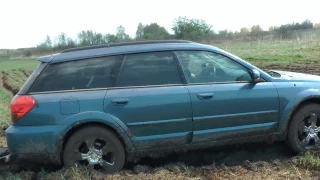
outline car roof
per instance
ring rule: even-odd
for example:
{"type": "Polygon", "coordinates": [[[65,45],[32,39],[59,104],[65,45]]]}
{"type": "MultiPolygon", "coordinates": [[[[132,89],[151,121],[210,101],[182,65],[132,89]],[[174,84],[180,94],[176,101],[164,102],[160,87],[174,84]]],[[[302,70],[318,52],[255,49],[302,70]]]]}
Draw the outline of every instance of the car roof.
{"type": "Polygon", "coordinates": [[[40,57],[38,60],[42,62],[46,62],[55,63],[70,61],[74,60],[90,58],[105,56],[125,54],[132,53],[151,52],[156,51],[162,51],[185,50],[211,50],[220,51],[215,47],[193,42],[191,41],[167,40],[169,41],[147,41],[135,42],[123,43],[107,44],[103,45],[74,48],[65,50],[60,53],[47,56],[40,57]]]}

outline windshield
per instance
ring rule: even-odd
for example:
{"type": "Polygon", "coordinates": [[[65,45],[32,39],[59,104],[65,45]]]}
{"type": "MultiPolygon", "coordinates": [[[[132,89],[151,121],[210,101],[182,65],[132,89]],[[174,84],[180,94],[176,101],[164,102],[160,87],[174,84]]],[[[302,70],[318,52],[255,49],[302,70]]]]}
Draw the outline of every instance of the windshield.
{"type": "Polygon", "coordinates": [[[269,73],[253,65],[247,61],[244,60],[237,56],[226,51],[216,47],[214,48],[216,49],[221,52],[222,52],[227,55],[233,59],[241,60],[245,62],[251,66],[255,69],[267,75],[271,76],[269,73]]]}

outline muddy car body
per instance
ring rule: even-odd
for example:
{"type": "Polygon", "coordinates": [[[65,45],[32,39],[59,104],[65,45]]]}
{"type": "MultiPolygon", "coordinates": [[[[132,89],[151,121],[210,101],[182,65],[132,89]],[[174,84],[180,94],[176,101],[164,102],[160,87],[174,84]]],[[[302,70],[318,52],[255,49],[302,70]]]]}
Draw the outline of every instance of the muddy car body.
{"type": "Polygon", "coordinates": [[[187,41],[151,41],[105,45],[65,50],[58,54],[39,58],[40,64],[14,98],[11,105],[13,124],[6,131],[8,147],[13,157],[26,158],[39,162],[62,164],[66,166],[82,165],[108,172],[119,171],[127,160],[146,155],[227,144],[269,140],[286,140],[293,151],[297,153],[316,146],[319,142],[319,128],[320,78],[317,76],[279,71],[264,71],[233,55],[215,47],[187,41]]]}

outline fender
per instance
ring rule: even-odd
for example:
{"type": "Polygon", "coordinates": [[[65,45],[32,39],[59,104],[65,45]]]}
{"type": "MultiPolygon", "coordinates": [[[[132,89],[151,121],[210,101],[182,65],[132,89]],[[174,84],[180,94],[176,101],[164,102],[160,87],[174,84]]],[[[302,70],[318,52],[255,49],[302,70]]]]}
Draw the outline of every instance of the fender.
{"type": "Polygon", "coordinates": [[[103,112],[97,111],[85,111],[87,112],[82,112],[69,117],[65,120],[61,121],[63,125],[66,125],[66,128],[62,130],[61,134],[65,135],[68,131],[74,127],[79,125],[80,124],[92,122],[102,123],[111,127],[118,132],[118,133],[124,141],[126,148],[129,152],[134,151],[136,150],[132,141],[130,137],[132,137],[129,131],[127,126],[121,121],[120,120],[111,118],[110,116],[103,112]]]}
{"type": "MultiPolygon", "coordinates": [[[[291,98],[291,101],[289,101],[283,110],[279,119],[280,119],[278,128],[278,132],[279,132],[284,135],[286,135],[287,129],[292,115],[297,109],[300,104],[307,100],[315,98],[320,98],[320,91],[317,89],[307,89],[300,92],[293,98],[291,98]]],[[[282,108],[281,105],[280,108],[282,108]]]]}

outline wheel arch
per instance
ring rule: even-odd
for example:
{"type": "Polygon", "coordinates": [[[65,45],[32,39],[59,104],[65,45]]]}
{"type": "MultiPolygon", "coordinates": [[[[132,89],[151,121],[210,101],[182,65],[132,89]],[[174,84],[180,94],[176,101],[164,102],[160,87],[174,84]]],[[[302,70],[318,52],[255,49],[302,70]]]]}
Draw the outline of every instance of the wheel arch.
{"type": "MultiPolygon", "coordinates": [[[[312,104],[312,103],[316,104],[320,104],[320,95],[316,95],[312,96],[306,97],[297,102],[292,108],[291,112],[287,114],[287,117],[282,117],[282,125],[280,122],[280,131],[283,136],[283,138],[287,138],[286,137],[288,133],[288,129],[290,124],[292,120],[292,118],[298,110],[302,107],[307,104],[312,104]],[[284,118],[286,119],[283,119],[284,118]]],[[[284,114],[283,116],[285,116],[284,114]]]]}
{"type": "Polygon", "coordinates": [[[130,147],[130,145],[128,149],[127,140],[121,134],[121,133],[111,126],[104,123],[99,122],[95,121],[88,121],[90,122],[79,123],[74,126],[66,132],[63,138],[62,147],[62,152],[64,148],[66,143],[73,134],[78,131],[85,128],[92,126],[96,126],[105,128],[105,129],[110,131],[116,135],[118,137],[125,148],[126,151],[131,151],[130,147]]]}
{"type": "Polygon", "coordinates": [[[67,128],[63,130],[64,131],[60,133],[61,135],[58,141],[58,147],[62,153],[65,146],[65,144],[72,135],[77,131],[86,127],[91,126],[96,126],[103,127],[108,130],[113,132],[116,136],[118,136],[121,141],[122,142],[126,152],[135,152],[135,148],[133,143],[131,139],[130,133],[128,129],[124,124],[123,122],[117,122],[117,119],[112,118],[105,113],[101,112],[83,112],[85,113],[80,113],[70,117],[64,121],[64,124],[67,125],[67,128]]]}

